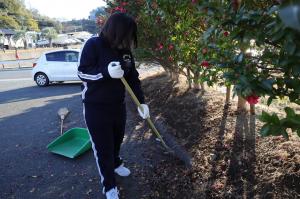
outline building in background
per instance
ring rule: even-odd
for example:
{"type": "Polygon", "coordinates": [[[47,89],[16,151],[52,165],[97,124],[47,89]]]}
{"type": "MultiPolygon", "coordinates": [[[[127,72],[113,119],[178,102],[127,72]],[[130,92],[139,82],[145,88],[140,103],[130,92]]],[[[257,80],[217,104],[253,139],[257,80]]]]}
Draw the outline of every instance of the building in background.
{"type": "Polygon", "coordinates": [[[0,29],[0,48],[3,49],[9,49],[13,47],[14,43],[13,38],[12,40],[13,36],[17,33],[16,32],[10,29],[0,29]]]}

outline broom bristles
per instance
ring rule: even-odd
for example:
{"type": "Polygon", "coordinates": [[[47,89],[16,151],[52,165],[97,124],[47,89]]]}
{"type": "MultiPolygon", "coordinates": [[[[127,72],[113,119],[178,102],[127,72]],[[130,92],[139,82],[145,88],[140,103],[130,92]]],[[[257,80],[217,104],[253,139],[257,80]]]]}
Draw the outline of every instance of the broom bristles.
{"type": "Polygon", "coordinates": [[[154,123],[157,129],[160,133],[167,146],[170,148],[172,154],[179,159],[184,162],[185,165],[189,168],[193,167],[192,166],[192,160],[190,156],[186,150],[181,146],[178,143],[174,137],[169,133],[167,133],[175,130],[173,129],[172,129],[165,124],[164,120],[160,117],[158,119],[157,117],[154,123]]]}

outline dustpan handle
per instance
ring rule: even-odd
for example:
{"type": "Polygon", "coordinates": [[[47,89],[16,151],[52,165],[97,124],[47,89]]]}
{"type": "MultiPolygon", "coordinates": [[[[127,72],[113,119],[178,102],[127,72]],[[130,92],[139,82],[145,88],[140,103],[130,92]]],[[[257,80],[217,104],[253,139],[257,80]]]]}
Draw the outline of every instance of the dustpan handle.
{"type": "Polygon", "coordinates": [[[61,119],[61,122],[60,135],[64,134],[63,133],[63,125],[64,119],[61,119]]]}
{"type": "MultiPolygon", "coordinates": [[[[121,80],[125,87],[128,92],[135,103],[140,109],[141,110],[143,111],[143,108],[140,103],[133,91],[123,76],[121,79],[121,80]]],[[[150,118],[149,116],[147,119],[146,119],[150,127],[162,143],[164,147],[168,150],[169,150],[169,148],[164,141],[162,137],[154,125],[151,119],[150,118]]]]}

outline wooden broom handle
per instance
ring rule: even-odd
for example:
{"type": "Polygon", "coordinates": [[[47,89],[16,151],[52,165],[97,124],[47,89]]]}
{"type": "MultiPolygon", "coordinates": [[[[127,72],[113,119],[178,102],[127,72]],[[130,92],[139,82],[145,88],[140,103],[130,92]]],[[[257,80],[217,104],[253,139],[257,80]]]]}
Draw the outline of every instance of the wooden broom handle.
{"type": "MultiPolygon", "coordinates": [[[[140,110],[144,111],[143,108],[140,103],[133,91],[123,76],[121,79],[121,80],[125,87],[127,91],[130,95],[133,100],[140,110]]],[[[151,119],[150,118],[149,116],[147,119],[146,119],[150,127],[154,132],[159,139],[162,143],[164,147],[168,150],[169,150],[169,148],[164,141],[162,137],[154,125],[151,119]]]]}

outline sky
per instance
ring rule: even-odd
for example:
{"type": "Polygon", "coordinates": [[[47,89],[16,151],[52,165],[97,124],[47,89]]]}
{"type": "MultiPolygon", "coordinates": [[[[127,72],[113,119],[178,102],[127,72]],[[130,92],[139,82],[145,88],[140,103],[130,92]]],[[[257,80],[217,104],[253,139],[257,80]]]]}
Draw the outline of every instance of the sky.
{"type": "Polygon", "coordinates": [[[34,8],[38,10],[41,15],[44,15],[48,16],[52,18],[56,18],[60,20],[64,20],[79,19],[88,18],[89,14],[89,12],[98,7],[104,6],[105,4],[106,3],[101,0],[25,0],[25,4],[27,8],[34,8]]]}

